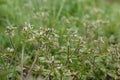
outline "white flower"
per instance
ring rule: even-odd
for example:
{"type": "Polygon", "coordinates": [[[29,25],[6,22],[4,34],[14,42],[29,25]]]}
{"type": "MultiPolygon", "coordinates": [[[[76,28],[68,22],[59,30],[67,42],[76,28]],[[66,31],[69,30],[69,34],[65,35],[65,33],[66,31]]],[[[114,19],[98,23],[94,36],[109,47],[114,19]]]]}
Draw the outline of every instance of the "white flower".
{"type": "Polygon", "coordinates": [[[10,52],[14,52],[14,49],[13,48],[9,48],[8,46],[7,51],[10,52]]]}

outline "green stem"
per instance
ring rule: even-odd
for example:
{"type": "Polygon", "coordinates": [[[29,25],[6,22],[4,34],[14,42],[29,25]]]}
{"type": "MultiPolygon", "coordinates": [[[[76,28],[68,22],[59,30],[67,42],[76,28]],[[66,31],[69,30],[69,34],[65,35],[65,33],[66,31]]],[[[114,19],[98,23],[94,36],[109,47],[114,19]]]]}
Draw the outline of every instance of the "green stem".
{"type": "Polygon", "coordinates": [[[23,80],[23,69],[24,57],[24,50],[25,46],[23,44],[22,48],[21,61],[21,80],[23,80]]]}
{"type": "Polygon", "coordinates": [[[30,66],[30,71],[29,69],[28,73],[26,77],[26,80],[29,80],[29,76],[31,72],[34,67],[38,57],[37,53],[31,67],[30,66]]]}

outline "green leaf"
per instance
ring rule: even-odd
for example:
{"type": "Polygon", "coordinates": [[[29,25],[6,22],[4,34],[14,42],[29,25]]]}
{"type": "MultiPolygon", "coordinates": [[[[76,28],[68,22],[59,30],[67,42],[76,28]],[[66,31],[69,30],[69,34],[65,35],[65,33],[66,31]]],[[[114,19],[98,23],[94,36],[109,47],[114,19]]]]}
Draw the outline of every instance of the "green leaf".
{"type": "Polygon", "coordinates": [[[115,79],[116,75],[116,72],[113,70],[109,70],[107,74],[111,77],[115,79]]]}

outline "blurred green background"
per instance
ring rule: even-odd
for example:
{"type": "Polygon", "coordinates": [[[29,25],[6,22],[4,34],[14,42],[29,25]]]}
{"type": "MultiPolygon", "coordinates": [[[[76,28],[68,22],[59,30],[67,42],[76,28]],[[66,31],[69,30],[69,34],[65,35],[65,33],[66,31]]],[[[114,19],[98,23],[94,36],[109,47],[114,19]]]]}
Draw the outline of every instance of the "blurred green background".
{"type": "MultiPolygon", "coordinates": [[[[91,11],[95,9],[92,8],[100,9],[104,11],[104,15],[103,13],[100,18],[104,19],[102,20],[107,20],[107,18],[110,22],[110,25],[108,29],[108,27],[104,27],[104,35],[109,37],[112,35],[113,35],[117,38],[119,38],[120,30],[119,32],[120,26],[119,20],[120,22],[120,5],[119,0],[91,0],[93,1],[87,0],[0,0],[0,44],[3,45],[7,45],[7,41],[5,37],[4,31],[6,26],[14,26],[19,28],[19,30],[23,27],[25,22],[31,23],[34,27],[52,27],[58,30],[63,30],[70,27],[75,26],[80,27],[78,28],[82,30],[81,22],[83,17],[87,14],[87,15],[91,14],[91,11]],[[63,25],[63,19],[68,19],[68,21],[70,17],[73,17],[74,19],[71,18],[71,24],[67,25],[63,25]],[[78,20],[74,20],[76,19],[74,17],[78,18],[78,20]]],[[[91,19],[99,18],[98,17],[97,13],[95,17],[94,15],[91,19]]]]}

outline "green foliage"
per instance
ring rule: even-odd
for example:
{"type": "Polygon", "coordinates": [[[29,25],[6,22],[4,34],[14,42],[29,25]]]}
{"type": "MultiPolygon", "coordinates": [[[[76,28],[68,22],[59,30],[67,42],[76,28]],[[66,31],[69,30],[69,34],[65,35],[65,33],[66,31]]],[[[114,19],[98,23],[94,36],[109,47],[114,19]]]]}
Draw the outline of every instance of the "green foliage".
{"type": "Polygon", "coordinates": [[[2,27],[0,27],[0,67],[0,80],[4,80],[8,79],[13,80],[25,80],[23,79],[29,80],[35,78],[39,78],[47,80],[119,80],[120,78],[120,38],[119,21],[120,15],[119,16],[120,10],[117,8],[119,5],[115,3],[114,4],[110,3],[106,3],[105,1],[101,0],[92,0],[94,1],[86,0],[56,0],[52,1],[48,0],[11,0],[13,1],[8,0],[4,1],[0,0],[0,11],[1,9],[0,18],[0,24],[2,27]],[[8,25],[5,29],[4,27],[4,26],[8,25]]]}
{"type": "MultiPolygon", "coordinates": [[[[24,74],[27,74],[23,76],[27,76],[26,78],[28,79],[30,74],[36,76],[40,75],[44,78],[55,80],[58,79],[70,79],[75,80],[84,79],[88,80],[89,79],[95,79],[93,80],[100,79],[104,79],[108,78],[113,79],[119,79],[119,72],[118,74],[119,66],[119,52],[120,52],[119,48],[119,44],[113,44],[105,37],[95,37],[99,35],[98,34],[95,29],[91,28],[89,28],[90,24],[86,25],[87,29],[94,32],[95,30],[95,33],[90,32],[80,36],[76,28],[69,28],[64,35],[60,36],[58,31],[52,28],[44,28],[40,27],[39,29],[34,29],[30,24],[26,24],[23,28],[20,33],[22,37],[21,36],[20,43],[21,47],[14,46],[14,42],[12,40],[15,35],[14,32],[16,28],[14,27],[8,27],[6,31],[10,41],[11,47],[8,48],[4,51],[2,59],[7,61],[10,60],[10,63],[6,62],[7,64],[3,65],[7,70],[9,74],[9,71],[13,71],[11,75],[12,76],[7,75],[5,76],[13,77],[15,73],[19,74],[22,70],[24,74]],[[60,37],[64,37],[61,39],[64,43],[60,43],[59,40],[60,37]],[[20,64],[20,60],[24,61],[20,64]],[[32,48],[27,48],[32,45],[32,48]],[[23,50],[21,54],[21,51],[18,50],[23,50]],[[8,64],[9,65],[9,67],[7,68],[8,64]],[[32,63],[32,67],[30,67],[31,65],[32,63]],[[19,68],[23,67],[22,68],[22,69],[19,68]]],[[[96,23],[99,25],[103,25],[101,21],[100,24],[96,23]]],[[[21,75],[19,75],[15,77],[17,78],[21,75]]]]}

